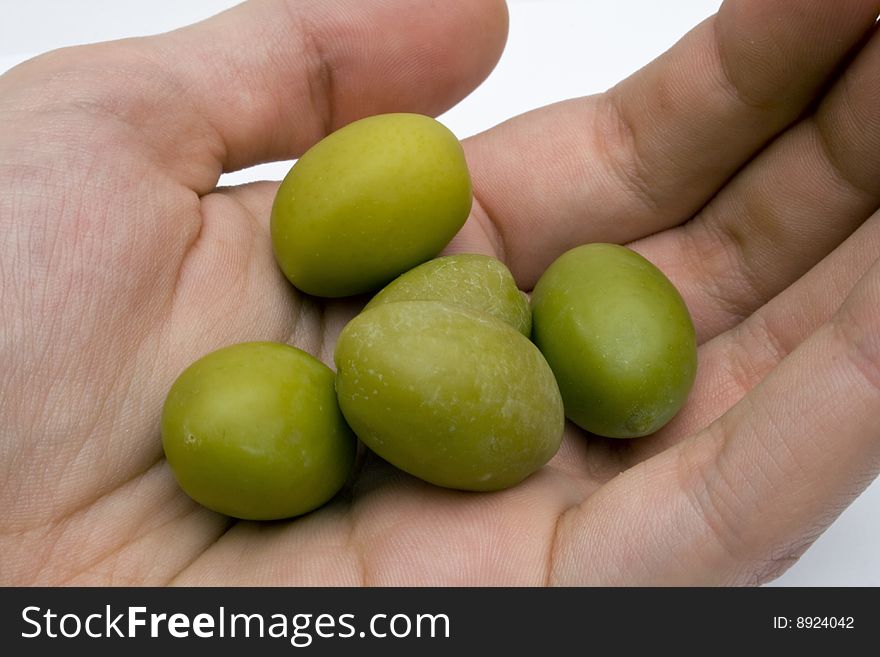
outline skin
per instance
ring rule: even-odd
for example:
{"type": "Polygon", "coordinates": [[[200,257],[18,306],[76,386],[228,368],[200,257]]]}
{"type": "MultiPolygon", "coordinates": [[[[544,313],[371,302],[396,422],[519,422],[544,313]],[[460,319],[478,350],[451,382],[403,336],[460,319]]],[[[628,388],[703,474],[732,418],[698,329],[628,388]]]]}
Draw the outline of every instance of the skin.
{"type": "Polygon", "coordinates": [[[430,117],[405,113],[389,113],[358,120],[330,134],[311,148],[296,162],[279,187],[272,209],[270,226],[274,252],[285,275],[301,292],[326,297],[339,297],[375,291],[400,274],[439,254],[463,225],[471,208],[472,192],[469,174],[459,140],[444,126],[430,117]]]}
{"type": "Polygon", "coordinates": [[[355,458],[356,440],[339,411],[334,386],[334,373],[324,364],[299,349],[277,343],[253,342],[229,346],[208,354],[189,366],[175,381],[164,404],[161,423],[163,450],[180,487],[197,502],[215,511],[240,519],[271,520],[293,517],[315,509],[333,497],[348,477],[355,458]]]}
{"type": "Polygon", "coordinates": [[[485,78],[503,48],[506,10],[498,0],[299,2],[249,2],[217,18],[169,35],[66,50],[27,63],[0,77],[0,336],[0,553],[3,584],[753,584],[771,579],[793,562],[880,469],[880,269],[880,95],[877,84],[880,40],[873,31],[877,2],[730,0],[661,58],[604,94],[563,102],[511,120],[464,143],[476,196],[470,218],[448,251],[494,254],[504,261],[526,291],[559,254],[586,241],[630,243],[671,278],[692,312],[699,344],[698,380],[681,413],[657,435],[637,441],[602,440],[569,428],[557,457],[524,484],[495,494],[472,494],[433,487],[368,456],[344,492],[321,510],[285,524],[235,523],[194,503],[179,489],[162,455],[159,431],[161,403],[178,372],[201,355],[224,344],[257,339],[289,342],[329,362],[337,333],[358,308],[354,302],[320,302],[297,294],[276,268],[267,223],[277,183],[215,190],[220,171],[300,154],[330,130],[363,115],[387,111],[440,112],[485,78]]]}
{"type": "Polygon", "coordinates": [[[526,337],[501,320],[458,306],[437,301],[402,301],[379,305],[358,315],[341,333],[335,351],[339,407],[359,438],[373,451],[402,470],[437,485],[464,490],[489,491],[512,487],[543,466],[559,449],[564,423],[562,400],[554,376],[540,352],[526,337]]]}
{"type": "Polygon", "coordinates": [[[541,277],[531,297],[534,316],[533,338],[556,375],[565,404],[566,416],[582,428],[592,433],[611,438],[633,438],[653,434],[669,421],[684,403],[693,383],[697,364],[697,352],[694,328],[686,306],[675,288],[659,270],[637,253],[617,245],[594,243],[572,249],[558,258],[541,277]]]}
{"type": "Polygon", "coordinates": [[[386,286],[371,299],[365,308],[372,308],[385,303],[412,300],[440,300],[493,316],[507,323],[527,337],[531,334],[531,311],[528,300],[518,288],[512,275],[502,262],[490,256],[475,254],[456,254],[433,259],[403,274],[386,286]]]}

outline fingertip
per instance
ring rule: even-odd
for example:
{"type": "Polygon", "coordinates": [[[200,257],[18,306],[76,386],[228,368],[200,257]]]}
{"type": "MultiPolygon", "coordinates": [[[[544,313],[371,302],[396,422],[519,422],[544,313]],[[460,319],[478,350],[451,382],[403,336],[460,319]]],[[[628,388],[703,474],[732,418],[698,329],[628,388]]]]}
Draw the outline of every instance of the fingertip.
{"type": "MultiPolygon", "coordinates": [[[[389,34],[385,40],[383,62],[376,62],[376,69],[383,71],[382,86],[387,90],[394,89],[395,111],[410,111],[436,116],[455,105],[486,79],[498,63],[507,41],[509,17],[506,1],[502,0],[447,0],[441,3],[410,0],[406,2],[388,2],[383,11],[376,10],[372,23],[361,27],[374,31],[376,18],[387,11],[387,19],[378,22],[396,25],[396,34],[389,34]]],[[[354,96],[367,99],[387,112],[388,99],[371,99],[375,94],[375,80],[348,80],[343,85],[354,96]]],[[[365,115],[365,103],[339,103],[344,112],[335,117],[335,128],[365,115]]],[[[355,67],[340,67],[337,72],[356,71],[355,67]]],[[[336,42],[346,42],[340,37],[336,42]]]]}

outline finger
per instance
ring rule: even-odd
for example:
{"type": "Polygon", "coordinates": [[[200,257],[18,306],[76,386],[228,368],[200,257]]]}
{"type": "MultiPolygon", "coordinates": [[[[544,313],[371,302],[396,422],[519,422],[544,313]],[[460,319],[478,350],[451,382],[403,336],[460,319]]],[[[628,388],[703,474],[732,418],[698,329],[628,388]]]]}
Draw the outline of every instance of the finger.
{"type": "Polygon", "coordinates": [[[458,0],[442,3],[413,0],[403,1],[292,2],[288,1],[245,4],[208,22],[170,35],[172,54],[184,48],[198,56],[179,72],[194,88],[203,112],[222,134],[229,151],[228,169],[262,160],[281,159],[296,155],[331,130],[362,116],[393,110],[438,114],[465,95],[487,75],[497,61],[506,38],[507,10],[502,0],[458,0]],[[226,102],[218,104],[218,89],[226,102]]]}
{"type": "Polygon", "coordinates": [[[634,246],[669,274],[682,292],[694,316],[699,338],[704,341],[736,324],[796,280],[835,247],[880,206],[880,71],[880,33],[876,33],[818,106],[817,111],[781,136],[736,176],[693,221],[672,232],[650,237],[634,246]]]}
{"type": "MultiPolygon", "coordinates": [[[[88,105],[134,126],[137,134],[163,166],[171,168],[184,183],[202,193],[212,189],[221,171],[234,170],[257,162],[295,157],[329,131],[362,116],[391,111],[438,114],[464,96],[486,76],[497,61],[506,38],[507,16],[504,0],[451,0],[441,3],[425,0],[350,0],[330,3],[317,0],[252,0],[198,24],[157,37],[84,47],[40,60],[44,96],[70,98],[75,88],[78,102],[86,97],[88,105]]],[[[25,75],[25,68],[12,77],[25,75]]]]}
{"type": "Polygon", "coordinates": [[[559,529],[556,577],[563,581],[591,581],[587,565],[607,560],[611,567],[604,583],[626,580],[649,584],[755,584],[774,578],[795,560],[875,476],[880,465],[880,438],[876,421],[880,408],[880,268],[876,264],[859,282],[835,316],[794,351],[744,399],[705,431],[618,477],[563,520],[559,529]],[[640,536],[621,552],[623,537],[640,536]]]}
{"type": "Polygon", "coordinates": [[[785,3],[760,0],[728,0],[717,15],[697,27],[666,54],[604,95],[564,102],[517,118],[471,140],[467,148],[475,180],[475,195],[496,226],[510,263],[522,285],[529,287],[555,256],[567,248],[589,241],[625,242],[667,228],[691,217],[748,158],[802,113],[845,55],[872,26],[878,10],[876,0],[855,0],[833,4],[803,0],[785,3]]]}

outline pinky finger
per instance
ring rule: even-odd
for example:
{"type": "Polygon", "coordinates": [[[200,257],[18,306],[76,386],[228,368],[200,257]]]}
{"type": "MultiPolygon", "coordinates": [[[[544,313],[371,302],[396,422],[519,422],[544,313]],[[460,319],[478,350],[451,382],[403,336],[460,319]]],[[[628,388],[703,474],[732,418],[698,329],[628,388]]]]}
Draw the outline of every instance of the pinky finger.
{"type": "Polygon", "coordinates": [[[625,472],[559,520],[552,558],[551,581],[564,584],[714,585],[757,584],[776,577],[792,564],[880,471],[880,303],[880,264],[876,264],[859,282],[835,316],[793,352],[737,405],[703,431],[625,472]]]}

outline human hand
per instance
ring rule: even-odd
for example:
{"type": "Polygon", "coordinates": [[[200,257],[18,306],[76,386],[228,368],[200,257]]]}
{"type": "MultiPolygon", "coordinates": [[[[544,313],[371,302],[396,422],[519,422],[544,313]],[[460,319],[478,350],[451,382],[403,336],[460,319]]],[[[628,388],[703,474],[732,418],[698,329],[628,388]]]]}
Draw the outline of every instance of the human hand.
{"type": "Polygon", "coordinates": [[[872,26],[877,4],[800,2],[801,11],[758,0],[730,2],[665,56],[606,94],[564,103],[525,115],[465,142],[477,197],[472,218],[450,248],[502,256],[526,290],[561,251],[587,241],[626,241],[660,266],[680,288],[694,316],[700,339],[700,373],[689,403],[674,422],[653,438],[624,442],[595,438],[570,429],[558,457],[522,485],[501,493],[471,494],[431,487],[368,455],[349,489],[321,510],[280,524],[233,522],[195,505],[176,486],[162,458],[157,419],[170,382],[188,363],[218,346],[250,339],[286,340],[330,362],[334,337],[357,309],[356,301],[324,303],[300,295],[278,274],[266,229],[275,183],[214,190],[219,173],[259,161],[294,157],[328,130],[363,115],[386,111],[439,112],[480,81],[500,53],[506,23],[501,3],[460,0],[437,9],[419,1],[308,5],[304,14],[280,2],[247,5],[198,26],[160,37],[62,51],[31,62],[0,78],[0,223],[0,294],[3,302],[0,419],[3,476],[0,580],[9,583],[414,584],[677,584],[754,583],[771,577],[798,555],[876,473],[879,449],[870,420],[877,414],[877,273],[869,273],[880,238],[877,215],[880,124],[876,37],[843,71],[839,64],[872,26]]]}

